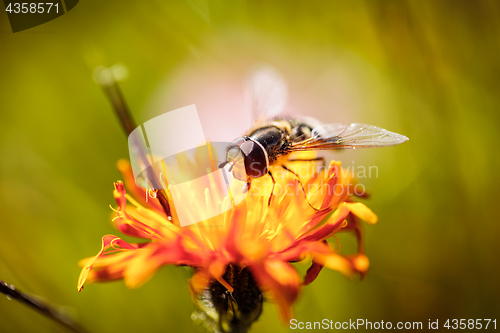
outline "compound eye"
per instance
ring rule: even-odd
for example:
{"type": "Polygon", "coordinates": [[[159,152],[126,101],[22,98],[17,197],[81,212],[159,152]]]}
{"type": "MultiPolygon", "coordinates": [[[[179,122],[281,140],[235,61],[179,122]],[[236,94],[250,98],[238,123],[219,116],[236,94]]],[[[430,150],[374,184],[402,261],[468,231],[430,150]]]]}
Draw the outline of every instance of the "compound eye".
{"type": "Polygon", "coordinates": [[[226,158],[229,161],[233,161],[237,159],[237,158],[241,158],[241,151],[239,147],[234,147],[232,148],[231,148],[227,151],[226,158]]]}
{"type": "Polygon", "coordinates": [[[250,140],[243,143],[240,147],[241,150],[245,156],[244,162],[245,164],[246,174],[251,178],[259,178],[263,176],[267,173],[267,169],[268,165],[266,153],[263,147],[256,143],[250,140]]]}

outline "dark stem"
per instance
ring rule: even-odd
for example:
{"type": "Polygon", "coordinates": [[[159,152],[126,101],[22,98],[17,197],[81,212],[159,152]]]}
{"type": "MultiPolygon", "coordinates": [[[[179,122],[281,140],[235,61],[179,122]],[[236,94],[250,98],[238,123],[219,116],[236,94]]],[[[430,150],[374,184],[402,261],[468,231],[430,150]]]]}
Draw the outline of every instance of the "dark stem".
{"type": "MultiPolygon", "coordinates": [[[[126,136],[129,136],[132,131],[137,127],[129,108],[123,96],[116,80],[112,78],[108,80],[100,81],[99,84],[108,98],[114,108],[115,112],[119,119],[126,136]]],[[[109,71],[111,76],[111,69],[103,69],[109,71]]]]}
{"type": "Polygon", "coordinates": [[[10,285],[0,280],[0,292],[6,295],[10,299],[14,299],[26,305],[52,320],[63,326],[69,330],[73,332],[82,333],[89,332],[74,322],[72,318],[62,313],[49,304],[34,297],[17,289],[12,285],[10,285]]]}
{"type": "MultiPolygon", "coordinates": [[[[114,77],[111,68],[102,68],[99,73],[95,73],[97,79],[96,81],[101,87],[108,98],[114,110],[120,121],[122,127],[127,137],[131,134],[133,130],[137,128],[137,125],[133,117],[122,93],[120,89],[117,81],[114,77]]],[[[172,214],[165,190],[161,189],[161,183],[154,175],[151,169],[147,168],[146,172],[154,187],[158,189],[159,195],[157,195],[157,199],[167,215],[171,218],[172,214]]],[[[142,156],[138,156],[142,159],[147,160],[147,152],[142,152],[142,156]]],[[[150,165],[151,163],[146,162],[145,165],[150,165]]]]}

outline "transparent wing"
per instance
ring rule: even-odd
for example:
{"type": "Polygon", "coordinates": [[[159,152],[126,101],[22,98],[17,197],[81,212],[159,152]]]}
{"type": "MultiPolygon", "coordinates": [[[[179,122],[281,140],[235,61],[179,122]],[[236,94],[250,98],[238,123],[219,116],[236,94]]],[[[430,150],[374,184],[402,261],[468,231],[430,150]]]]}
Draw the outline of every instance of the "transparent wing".
{"type": "Polygon", "coordinates": [[[287,101],[288,95],[287,84],[278,71],[273,67],[269,65],[260,65],[251,72],[245,86],[245,101],[250,127],[264,120],[273,118],[281,113],[287,101]]]}
{"type": "Polygon", "coordinates": [[[290,151],[311,150],[355,149],[357,148],[380,147],[400,144],[409,140],[406,136],[383,129],[375,126],[357,123],[353,123],[348,125],[337,123],[320,125],[312,130],[312,137],[303,141],[291,144],[290,151]]]}

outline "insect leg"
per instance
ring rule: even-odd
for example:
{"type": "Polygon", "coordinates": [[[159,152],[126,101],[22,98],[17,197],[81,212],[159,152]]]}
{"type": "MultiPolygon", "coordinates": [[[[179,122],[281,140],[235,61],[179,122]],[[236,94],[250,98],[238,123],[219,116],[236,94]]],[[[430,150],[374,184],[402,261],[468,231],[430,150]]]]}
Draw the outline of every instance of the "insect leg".
{"type": "Polygon", "coordinates": [[[273,184],[271,193],[268,201],[268,205],[270,205],[274,190],[276,182],[271,172],[269,170],[268,173],[272,180],[273,184]]]}
{"type": "Polygon", "coordinates": [[[299,184],[301,187],[303,193],[309,206],[316,211],[318,211],[320,210],[314,207],[310,204],[309,200],[307,200],[307,196],[305,190],[301,181],[297,174],[285,166],[283,165],[281,165],[281,167],[294,175],[299,183],[299,184]]]}
{"type": "Polygon", "coordinates": [[[246,185],[243,189],[243,192],[241,193],[247,193],[251,188],[251,182],[249,181],[247,181],[246,185]]]}

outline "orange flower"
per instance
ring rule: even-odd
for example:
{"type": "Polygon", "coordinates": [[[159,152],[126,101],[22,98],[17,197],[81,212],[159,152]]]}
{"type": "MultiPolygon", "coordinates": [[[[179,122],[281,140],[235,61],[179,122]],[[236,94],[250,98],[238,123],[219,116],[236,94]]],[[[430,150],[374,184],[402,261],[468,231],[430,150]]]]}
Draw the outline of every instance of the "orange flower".
{"type": "MultiPolygon", "coordinates": [[[[298,295],[301,285],[310,284],[324,267],[336,270],[347,276],[366,273],[369,264],[361,243],[361,232],[356,217],[371,224],[378,222],[372,211],[363,204],[351,202],[354,185],[352,178],[341,172],[340,162],[332,162],[328,169],[317,172],[312,171],[313,163],[294,163],[311,171],[304,176],[298,172],[301,182],[290,172],[282,172],[280,167],[271,167],[276,183],[270,204],[268,200],[272,190],[272,183],[268,176],[252,180],[252,187],[244,201],[220,215],[205,221],[181,227],[174,216],[169,217],[158,201],[152,199],[146,200],[146,191],[135,184],[129,163],[121,160],[118,166],[132,195],[128,194],[122,181],[115,182],[114,196],[118,205],[114,222],[122,234],[149,240],[144,243],[129,243],[117,236],[107,235],[103,237],[101,250],[96,256],[82,260],[80,264],[83,268],[78,281],[78,291],[83,288],[84,283],[124,279],[127,286],[133,288],[147,281],[160,266],[170,264],[192,266],[195,272],[190,282],[190,288],[194,299],[203,312],[210,317],[221,331],[246,330],[261,313],[263,293],[277,305],[281,318],[286,321],[293,317],[292,306],[298,295]],[[359,241],[358,254],[343,256],[326,241],[340,231],[349,229],[355,230],[359,241]],[[312,259],[312,264],[302,280],[290,262],[312,259]]],[[[206,202],[191,202],[191,212],[196,215],[197,207],[212,205],[228,205],[228,198],[207,195],[206,202]]]]}

